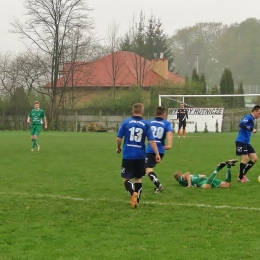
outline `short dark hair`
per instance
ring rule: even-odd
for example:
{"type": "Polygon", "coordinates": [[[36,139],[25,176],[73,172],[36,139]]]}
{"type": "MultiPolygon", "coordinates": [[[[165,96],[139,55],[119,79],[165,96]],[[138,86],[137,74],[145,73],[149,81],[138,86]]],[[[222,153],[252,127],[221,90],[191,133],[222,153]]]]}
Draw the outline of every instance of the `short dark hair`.
{"type": "Polygon", "coordinates": [[[252,113],[254,111],[258,111],[260,109],[260,105],[255,105],[252,110],[252,113]]]}
{"type": "Polygon", "coordinates": [[[164,107],[160,106],[159,105],[156,109],[156,113],[155,111],[156,116],[162,116],[166,111],[166,109],[164,107]]]}

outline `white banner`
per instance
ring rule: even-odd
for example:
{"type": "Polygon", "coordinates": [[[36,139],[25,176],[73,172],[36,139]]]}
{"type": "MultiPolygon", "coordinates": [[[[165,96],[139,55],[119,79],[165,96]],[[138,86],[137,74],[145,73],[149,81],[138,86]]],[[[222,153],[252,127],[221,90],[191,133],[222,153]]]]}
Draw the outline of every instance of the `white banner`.
{"type": "MultiPolygon", "coordinates": [[[[186,121],[186,132],[204,132],[206,128],[209,132],[217,132],[215,131],[221,132],[223,118],[224,108],[185,108],[188,112],[188,118],[186,121]]],[[[178,130],[178,127],[177,112],[179,108],[169,108],[168,111],[167,120],[171,122],[173,126],[175,132],[179,131],[178,130]]]]}

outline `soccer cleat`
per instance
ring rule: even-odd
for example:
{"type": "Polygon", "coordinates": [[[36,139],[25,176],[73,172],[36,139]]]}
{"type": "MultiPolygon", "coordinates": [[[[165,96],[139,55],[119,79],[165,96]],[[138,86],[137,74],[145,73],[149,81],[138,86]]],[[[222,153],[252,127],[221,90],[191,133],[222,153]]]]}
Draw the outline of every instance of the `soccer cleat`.
{"type": "Polygon", "coordinates": [[[164,189],[163,185],[161,184],[160,183],[159,187],[158,187],[154,189],[155,193],[156,194],[162,192],[164,189]]]}
{"type": "Polygon", "coordinates": [[[243,177],[242,179],[238,178],[238,182],[244,183],[248,181],[243,177]]]}
{"type": "Polygon", "coordinates": [[[37,146],[37,151],[40,151],[40,145],[37,146]]]}
{"type": "Polygon", "coordinates": [[[34,150],[32,147],[31,151],[33,152],[34,150]]]}
{"type": "Polygon", "coordinates": [[[247,177],[248,176],[244,175],[243,178],[246,179],[247,182],[251,182],[250,181],[247,177]]]}
{"type": "Polygon", "coordinates": [[[217,166],[219,170],[220,170],[226,166],[226,162],[220,162],[217,166]]]}
{"type": "Polygon", "coordinates": [[[180,138],[180,136],[177,137],[180,138]]]}
{"type": "Polygon", "coordinates": [[[186,138],[186,136],[183,136],[183,138],[186,138]]]}
{"type": "Polygon", "coordinates": [[[131,198],[131,206],[132,208],[136,208],[138,205],[138,201],[137,203],[138,197],[138,193],[136,192],[134,192],[131,198]]]}
{"type": "Polygon", "coordinates": [[[231,166],[236,166],[235,163],[239,160],[235,159],[229,159],[231,160],[227,160],[226,163],[227,164],[231,166]]]}

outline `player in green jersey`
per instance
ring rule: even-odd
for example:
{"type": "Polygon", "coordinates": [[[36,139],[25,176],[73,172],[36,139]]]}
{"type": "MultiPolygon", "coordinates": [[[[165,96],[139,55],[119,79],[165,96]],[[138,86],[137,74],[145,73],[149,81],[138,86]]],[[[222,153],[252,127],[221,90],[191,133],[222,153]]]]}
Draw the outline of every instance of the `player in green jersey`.
{"type": "Polygon", "coordinates": [[[210,176],[210,177],[205,176],[207,175],[197,174],[190,174],[190,172],[182,173],[177,171],[174,175],[175,180],[181,185],[185,187],[197,187],[206,189],[211,188],[231,188],[231,167],[236,165],[234,164],[239,160],[233,159],[232,159],[225,162],[222,162],[218,164],[216,168],[210,176]],[[227,166],[226,171],[225,181],[220,180],[215,178],[217,173],[224,167],[227,166]]]}
{"type": "Polygon", "coordinates": [[[34,109],[32,109],[28,116],[27,121],[28,124],[32,124],[31,125],[30,129],[31,133],[32,146],[31,151],[34,151],[35,147],[37,147],[37,151],[41,150],[40,149],[40,145],[37,142],[37,138],[39,135],[41,131],[43,123],[44,123],[44,127],[46,130],[47,126],[47,123],[45,114],[44,110],[40,108],[40,103],[37,101],[35,101],[34,104],[34,109]]]}

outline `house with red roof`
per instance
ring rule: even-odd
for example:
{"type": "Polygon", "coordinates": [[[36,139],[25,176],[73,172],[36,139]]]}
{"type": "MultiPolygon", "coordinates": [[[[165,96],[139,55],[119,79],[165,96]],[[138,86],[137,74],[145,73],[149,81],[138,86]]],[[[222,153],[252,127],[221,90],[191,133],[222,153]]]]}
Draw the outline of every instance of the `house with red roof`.
{"type": "MultiPolygon", "coordinates": [[[[121,92],[120,90],[125,90],[135,86],[140,86],[146,91],[155,86],[162,86],[167,87],[185,84],[184,83],[184,79],[178,75],[168,70],[168,60],[163,58],[151,60],[148,60],[141,56],[132,52],[122,51],[117,51],[97,60],[88,62],[68,62],[64,64],[57,82],[57,89],[63,92],[63,98],[64,106],[67,107],[71,101],[72,98],[75,103],[77,99],[76,106],[82,108],[86,103],[93,102],[94,100],[106,98],[113,88],[114,98],[120,98],[121,92]]],[[[49,82],[44,88],[51,88],[51,84],[49,82]]]]}

